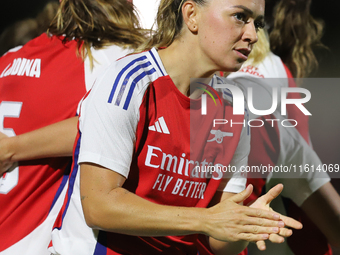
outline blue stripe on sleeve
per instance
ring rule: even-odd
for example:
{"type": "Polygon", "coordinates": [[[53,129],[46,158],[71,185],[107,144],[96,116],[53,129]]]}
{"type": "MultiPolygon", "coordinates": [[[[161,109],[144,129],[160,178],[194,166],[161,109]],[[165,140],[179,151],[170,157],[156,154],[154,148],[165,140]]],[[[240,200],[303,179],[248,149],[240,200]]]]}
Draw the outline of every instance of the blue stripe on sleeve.
{"type": "Polygon", "coordinates": [[[62,215],[62,220],[63,220],[65,216],[68,209],[71,197],[72,196],[76,178],[78,170],[78,161],[80,145],[81,136],[81,132],[79,131],[78,131],[80,135],[78,138],[74,154],[73,168],[69,178],[69,185],[68,190],[66,195],[67,197],[67,203],[64,211],[62,215]]]}
{"type": "Polygon", "coordinates": [[[117,76],[117,78],[116,78],[112,89],[108,100],[108,103],[112,103],[112,100],[118,84],[122,76],[126,70],[134,64],[139,61],[145,60],[147,58],[145,55],[132,61],[121,70],[117,76]]]}
{"type": "Polygon", "coordinates": [[[142,68],[145,68],[151,65],[151,63],[149,62],[147,62],[137,66],[130,71],[126,76],[121,87],[115,103],[115,105],[119,106],[120,103],[124,92],[128,82],[132,75],[142,68]]]}
{"type": "Polygon", "coordinates": [[[157,71],[153,68],[152,69],[142,73],[139,75],[132,81],[130,89],[128,93],[127,98],[124,105],[123,109],[126,110],[127,110],[131,100],[133,92],[137,83],[147,75],[150,75],[157,71]]]}

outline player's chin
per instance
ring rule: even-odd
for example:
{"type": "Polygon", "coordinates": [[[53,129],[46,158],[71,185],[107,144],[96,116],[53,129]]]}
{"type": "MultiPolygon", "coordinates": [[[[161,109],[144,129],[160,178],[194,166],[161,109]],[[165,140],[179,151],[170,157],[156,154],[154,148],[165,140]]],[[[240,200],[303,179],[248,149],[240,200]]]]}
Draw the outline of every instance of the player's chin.
{"type": "Polygon", "coordinates": [[[235,72],[239,71],[246,60],[242,58],[238,57],[234,55],[235,56],[230,56],[223,58],[221,62],[220,63],[220,67],[219,71],[230,72],[235,72]]]}
{"type": "Polygon", "coordinates": [[[228,72],[236,72],[240,70],[242,66],[245,61],[240,62],[238,61],[234,62],[232,65],[228,65],[227,70],[224,71],[228,72]]]}

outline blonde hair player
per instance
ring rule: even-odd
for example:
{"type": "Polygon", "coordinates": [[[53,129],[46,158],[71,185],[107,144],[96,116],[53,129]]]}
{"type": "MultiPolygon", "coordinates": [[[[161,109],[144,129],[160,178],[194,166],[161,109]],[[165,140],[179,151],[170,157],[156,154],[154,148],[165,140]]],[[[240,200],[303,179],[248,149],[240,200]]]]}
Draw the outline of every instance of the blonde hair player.
{"type": "MultiPolygon", "coordinates": [[[[218,127],[223,132],[233,133],[218,144],[206,141],[214,138],[210,131],[213,125],[207,121],[200,123],[206,132],[197,138],[196,143],[205,144],[201,155],[190,146],[190,104],[198,101],[190,98],[190,78],[211,77],[216,70],[237,71],[247,58],[257,38],[256,31],[262,27],[264,8],[264,0],[200,0],[164,1],[160,3],[157,19],[158,29],[149,41],[140,47],[140,53],[125,57],[112,64],[83,101],[80,112],[79,131],[74,156],[76,161],[71,174],[69,192],[52,234],[53,254],[198,254],[203,247],[198,244],[198,234],[204,234],[209,238],[211,247],[216,254],[233,254],[244,249],[249,241],[258,241],[268,239],[270,234],[275,234],[274,242],[282,242],[283,237],[293,234],[284,225],[295,228],[302,228],[295,220],[281,216],[269,210],[269,202],[282,191],[282,185],[276,186],[252,205],[257,209],[239,205],[252,191],[251,185],[245,189],[245,178],[241,176],[231,178],[228,183],[224,183],[220,174],[211,178],[193,173],[191,160],[216,164],[232,165],[238,168],[247,164],[247,156],[249,149],[249,138],[246,127],[218,127]]],[[[215,108],[218,117],[231,117],[232,106],[226,100],[222,108],[215,108]]],[[[245,116],[238,116],[238,120],[242,121],[245,116]]]]}

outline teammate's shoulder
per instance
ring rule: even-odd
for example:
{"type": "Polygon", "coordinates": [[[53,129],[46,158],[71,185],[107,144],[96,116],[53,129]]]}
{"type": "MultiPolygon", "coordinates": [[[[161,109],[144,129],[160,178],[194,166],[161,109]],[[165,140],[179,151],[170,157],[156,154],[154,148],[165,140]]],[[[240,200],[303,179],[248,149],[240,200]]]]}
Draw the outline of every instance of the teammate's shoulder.
{"type": "Polygon", "coordinates": [[[281,58],[277,55],[272,52],[269,52],[265,59],[269,59],[277,61],[281,61],[281,58]]]}
{"type": "Polygon", "coordinates": [[[30,51],[34,48],[39,49],[41,50],[42,47],[46,47],[48,44],[52,39],[51,37],[50,37],[45,33],[42,34],[32,39],[23,45],[20,45],[12,48],[7,51],[2,57],[12,55],[21,54],[24,52],[32,52],[30,51]]]}
{"type": "Polygon", "coordinates": [[[5,56],[5,55],[19,51],[23,46],[21,45],[19,46],[17,46],[7,51],[3,56],[5,56]]]}
{"type": "Polygon", "coordinates": [[[287,78],[287,74],[282,59],[278,56],[271,52],[270,52],[266,58],[264,60],[262,64],[264,67],[271,75],[268,74],[266,77],[273,78],[287,78]]]}
{"type": "Polygon", "coordinates": [[[46,33],[42,33],[42,34],[34,38],[29,41],[24,45],[23,46],[23,50],[33,48],[37,48],[37,49],[48,46],[49,43],[58,39],[56,38],[58,37],[49,35],[46,33]]]}
{"type": "Polygon", "coordinates": [[[4,52],[3,56],[10,55],[17,52],[21,50],[23,50],[28,47],[30,47],[30,45],[34,43],[35,43],[38,39],[39,41],[41,36],[37,36],[39,37],[34,38],[26,43],[27,44],[21,45],[19,45],[14,47],[10,49],[5,53],[4,52]]]}

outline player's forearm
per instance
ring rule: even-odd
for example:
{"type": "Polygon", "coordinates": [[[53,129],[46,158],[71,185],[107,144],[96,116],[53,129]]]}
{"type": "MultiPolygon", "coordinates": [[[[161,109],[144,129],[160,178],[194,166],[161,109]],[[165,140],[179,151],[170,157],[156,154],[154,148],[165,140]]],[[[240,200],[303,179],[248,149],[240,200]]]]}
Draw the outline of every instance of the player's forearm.
{"type": "Polygon", "coordinates": [[[122,188],[116,188],[106,195],[100,197],[102,199],[93,199],[89,196],[82,194],[82,201],[86,222],[90,227],[107,231],[130,235],[149,236],[186,235],[196,233],[202,233],[203,219],[203,208],[193,208],[169,206],[161,205],[150,202],[122,188]]]}
{"type": "Polygon", "coordinates": [[[205,209],[162,205],[151,202],[128,191],[122,187],[125,181],[125,177],[116,172],[91,163],[81,163],[80,168],[80,193],[83,210],[86,222],[90,227],[107,231],[130,235],[151,236],[184,235],[195,233],[202,233],[203,217],[205,209]]]}
{"type": "Polygon", "coordinates": [[[133,235],[150,236],[185,235],[196,233],[201,233],[222,241],[238,241],[242,240],[253,241],[265,240],[273,233],[277,233],[282,222],[278,221],[280,216],[276,213],[265,210],[249,208],[238,204],[245,200],[252,193],[252,186],[212,207],[206,208],[171,206],[163,205],[154,203],[122,188],[126,178],[116,172],[92,163],[80,163],[80,192],[83,210],[86,222],[90,227],[118,233],[133,235]]]}
{"type": "Polygon", "coordinates": [[[30,132],[13,137],[10,137],[0,140],[0,145],[2,142],[3,148],[7,148],[2,156],[4,160],[8,160],[10,162],[50,157],[71,156],[74,142],[77,132],[77,125],[78,117],[74,117],[39,129],[30,132]]]}

